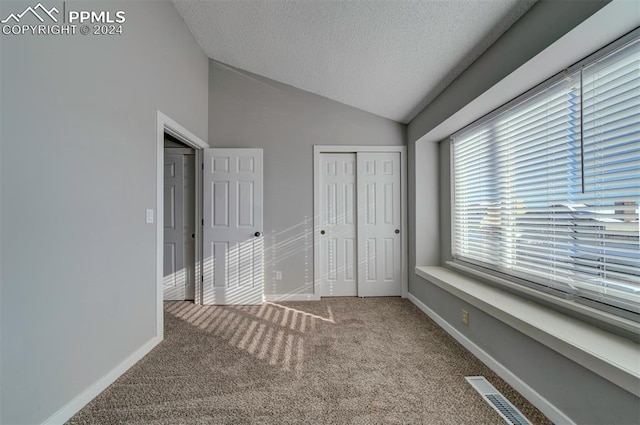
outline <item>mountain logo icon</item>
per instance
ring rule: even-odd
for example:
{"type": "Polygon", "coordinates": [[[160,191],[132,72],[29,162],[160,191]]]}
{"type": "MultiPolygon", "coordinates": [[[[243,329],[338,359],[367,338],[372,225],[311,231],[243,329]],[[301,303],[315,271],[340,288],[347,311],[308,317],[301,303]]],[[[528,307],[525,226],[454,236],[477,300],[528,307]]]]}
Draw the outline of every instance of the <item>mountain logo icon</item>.
{"type": "Polygon", "coordinates": [[[16,14],[12,13],[0,22],[3,24],[9,23],[12,19],[15,23],[19,23],[22,18],[26,15],[30,14],[34,16],[42,23],[46,20],[42,16],[49,17],[52,21],[57,23],[58,21],[54,14],[58,14],[59,12],[57,8],[53,7],[49,10],[40,3],[33,7],[29,6],[22,13],[16,14]]]}

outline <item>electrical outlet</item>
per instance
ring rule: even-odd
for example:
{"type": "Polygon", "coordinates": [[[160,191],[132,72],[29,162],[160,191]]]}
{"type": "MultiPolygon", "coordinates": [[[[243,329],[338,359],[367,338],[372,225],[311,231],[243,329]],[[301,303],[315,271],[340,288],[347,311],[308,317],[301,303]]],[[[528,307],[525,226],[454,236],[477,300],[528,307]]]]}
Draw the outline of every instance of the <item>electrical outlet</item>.
{"type": "Polygon", "coordinates": [[[282,272],[280,271],[276,271],[275,274],[275,279],[278,280],[282,280],[282,272]]]}
{"type": "Polygon", "coordinates": [[[464,310],[462,310],[462,316],[461,318],[463,325],[468,326],[469,326],[469,315],[468,311],[464,310]]]}

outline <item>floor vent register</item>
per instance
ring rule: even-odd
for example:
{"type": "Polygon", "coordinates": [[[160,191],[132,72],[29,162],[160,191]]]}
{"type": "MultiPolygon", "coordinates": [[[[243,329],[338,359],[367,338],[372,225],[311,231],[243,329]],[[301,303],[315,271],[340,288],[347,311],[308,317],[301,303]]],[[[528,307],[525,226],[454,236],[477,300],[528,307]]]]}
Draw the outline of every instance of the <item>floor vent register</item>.
{"type": "Polygon", "coordinates": [[[471,376],[465,378],[481,395],[486,402],[509,424],[514,425],[532,425],[530,421],[490,383],[482,376],[471,376]]]}

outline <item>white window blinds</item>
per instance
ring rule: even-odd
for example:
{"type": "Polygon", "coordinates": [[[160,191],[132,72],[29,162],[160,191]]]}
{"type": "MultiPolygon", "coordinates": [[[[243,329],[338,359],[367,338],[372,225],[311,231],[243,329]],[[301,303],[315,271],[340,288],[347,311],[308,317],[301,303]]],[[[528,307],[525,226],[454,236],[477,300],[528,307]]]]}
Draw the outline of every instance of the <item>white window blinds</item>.
{"type": "Polygon", "coordinates": [[[640,310],[640,233],[639,214],[640,192],[640,40],[637,38],[614,51],[564,74],[561,78],[516,100],[501,112],[469,127],[453,137],[453,255],[456,260],[471,263],[513,276],[540,289],[553,288],[584,302],[633,318],[640,310]]]}

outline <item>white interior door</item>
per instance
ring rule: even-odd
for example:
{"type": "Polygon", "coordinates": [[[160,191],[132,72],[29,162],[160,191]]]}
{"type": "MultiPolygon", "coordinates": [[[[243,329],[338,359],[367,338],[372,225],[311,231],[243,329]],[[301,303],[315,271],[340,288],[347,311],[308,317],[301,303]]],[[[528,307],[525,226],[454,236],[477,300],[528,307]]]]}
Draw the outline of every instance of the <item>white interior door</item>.
{"type": "Polygon", "coordinates": [[[203,304],[259,304],[263,302],[264,267],[263,262],[263,154],[261,149],[204,149],[203,187],[203,304]]]}
{"type": "Polygon", "coordinates": [[[321,296],[357,296],[357,272],[356,209],[356,153],[335,154],[327,153],[320,156],[320,197],[321,201],[320,220],[320,249],[321,269],[320,286],[321,296]]]}
{"type": "Polygon", "coordinates": [[[400,154],[396,152],[382,152],[370,153],[357,154],[358,239],[358,295],[362,297],[375,296],[400,296],[402,288],[401,281],[402,276],[401,253],[401,225],[400,154]]]}
{"type": "Polygon", "coordinates": [[[185,249],[184,194],[184,164],[183,155],[165,155],[164,170],[164,265],[164,300],[184,300],[187,280],[185,265],[185,249]]]}

